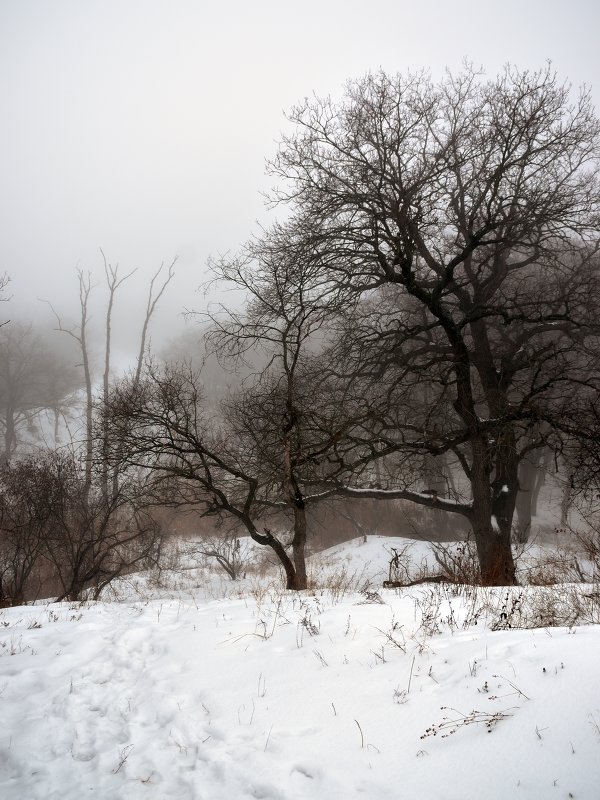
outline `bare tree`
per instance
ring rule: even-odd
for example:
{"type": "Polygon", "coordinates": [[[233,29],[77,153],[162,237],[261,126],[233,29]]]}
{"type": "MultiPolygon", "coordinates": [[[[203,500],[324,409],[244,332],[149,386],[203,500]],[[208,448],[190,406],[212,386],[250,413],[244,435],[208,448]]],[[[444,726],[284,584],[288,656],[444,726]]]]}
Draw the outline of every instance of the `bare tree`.
{"type": "MultiPolygon", "coordinates": [[[[93,377],[90,359],[89,334],[90,295],[93,289],[90,273],[84,274],[82,270],[77,271],[79,289],[80,323],[67,328],[58,313],[50,306],[57,320],[58,330],[68,334],[78,345],[81,355],[86,394],[85,403],[85,425],[84,436],[86,475],[86,492],[90,491],[92,480],[92,470],[96,457],[94,440],[97,435],[101,442],[101,451],[99,455],[102,488],[107,498],[109,494],[108,443],[108,429],[105,425],[99,433],[94,427],[94,414],[95,402],[93,390],[93,377]]],[[[108,296],[105,319],[104,352],[104,366],[102,378],[102,405],[106,404],[110,388],[113,309],[118,289],[136,271],[134,270],[120,277],[118,265],[113,267],[107,260],[105,254],[101,250],[108,296]]],[[[150,281],[147,303],[141,331],[139,351],[135,367],[136,380],[139,380],[147,342],[149,326],[159,301],[174,276],[175,258],[163,276],[164,264],[161,265],[150,281]],[[157,285],[157,280],[163,275],[162,282],[157,285]]],[[[115,497],[119,494],[118,475],[114,470],[110,477],[111,491],[115,497]]]]}
{"type": "MultiPolygon", "coordinates": [[[[105,322],[105,347],[103,381],[103,403],[107,402],[109,392],[110,380],[111,359],[112,315],[116,292],[119,288],[136,270],[132,270],[124,276],[119,276],[119,269],[118,265],[114,267],[107,261],[105,254],[102,250],[105,277],[108,290],[108,298],[105,322]]],[[[109,471],[108,466],[108,429],[106,425],[102,432],[102,454],[101,461],[102,467],[101,478],[102,490],[105,496],[108,497],[109,471]]],[[[87,437],[91,438],[92,430],[88,428],[87,437]]],[[[84,362],[87,362],[87,351],[84,355],[84,362]]],[[[80,343],[83,349],[86,341],[80,343]]]]}
{"type": "Polygon", "coordinates": [[[538,504],[540,493],[544,485],[547,472],[553,459],[553,453],[549,448],[539,447],[521,457],[519,464],[518,477],[518,492],[516,500],[515,509],[517,515],[516,538],[519,543],[527,542],[531,533],[532,520],[538,514],[538,504]]]}
{"type": "Polygon", "coordinates": [[[94,452],[93,439],[93,409],[94,405],[92,375],[88,342],[89,305],[92,288],[90,272],[86,274],[79,268],[77,272],[79,294],[80,316],[80,321],[78,326],[65,327],[62,319],[50,304],[51,309],[56,318],[58,330],[65,333],[75,341],[79,347],[81,355],[85,390],[85,426],[84,430],[85,466],[85,473],[84,496],[88,495],[91,489],[94,452]]]}
{"type": "Polygon", "coordinates": [[[39,479],[41,473],[39,459],[31,457],[20,462],[2,464],[0,468],[0,605],[20,605],[29,597],[37,593],[33,584],[34,573],[42,560],[46,545],[46,539],[51,527],[52,505],[48,482],[39,479]]]}
{"type": "Polygon", "coordinates": [[[186,548],[186,553],[194,557],[201,557],[214,559],[224,572],[234,581],[238,579],[244,571],[249,559],[249,553],[247,544],[241,540],[236,530],[228,529],[219,531],[207,536],[203,536],[201,540],[186,548]]]}
{"type": "Polygon", "coordinates": [[[175,275],[175,267],[177,260],[176,256],[164,272],[165,266],[163,262],[156,272],[152,277],[149,285],[147,301],[145,314],[140,337],[140,345],[136,364],[135,379],[139,381],[142,370],[148,342],[148,332],[150,323],[159,302],[169,284],[173,279],[175,275]],[[162,282],[157,284],[158,279],[162,277],[162,282]]]}
{"type": "MultiPolygon", "coordinates": [[[[0,302],[7,302],[10,298],[5,296],[5,291],[10,281],[10,277],[5,273],[0,276],[0,302]]],[[[9,322],[9,320],[5,320],[0,323],[0,327],[1,327],[9,322]]]]}
{"type": "Polygon", "coordinates": [[[59,599],[79,600],[85,590],[92,588],[96,598],[103,588],[118,576],[156,557],[160,546],[160,532],[155,520],[146,512],[140,485],[129,483],[127,494],[108,498],[101,489],[98,475],[86,495],[86,475],[73,456],[64,452],[42,451],[31,457],[3,466],[0,470],[0,601],[16,605],[37,597],[44,577],[47,586],[59,587],[59,599]]]}
{"type": "MultiPolygon", "coordinates": [[[[134,383],[139,383],[147,347],[149,326],[159,301],[175,275],[175,265],[178,258],[174,258],[164,273],[164,262],[152,277],[149,285],[146,308],[141,331],[139,349],[135,369],[134,383]],[[163,282],[156,284],[160,277],[163,282]]],[[[119,482],[118,469],[114,468],[112,475],[112,493],[115,498],[119,492],[119,482]]],[[[106,380],[103,399],[105,407],[108,400],[108,388],[106,380]]],[[[104,436],[108,437],[108,429],[104,428],[104,436]]]]}
{"type": "Polygon", "coordinates": [[[0,424],[3,430],[2,460],[7,461],[16,451],[25,431],[40,433],[39,427],[45,411],[52,411],[57,418],[70,402],[70,395],[79,387],[80,381],[77,372],[69,363],[66,354],[42,341],[41,334],[30,325],[14,321],[5,326],[0,326],[0,424]]]}
{"type": "MultiPolygon", "coordinates": [[[[106,406],[110,389],[113,308],[119,288],[132,273],[120,277],[118,266],[114,268],[103,255],[108,297],[105,319],[104,365],[100,403],[94,396],[89,340],[90,298],[93,289],[90,276],[78,271],[80,310],[80,323],[68,328],[55,311],[59,331],[67,333],[77,344],[81,354],[86,393],[83,444],[83,478],[72,455],[62,458],[56,453],[47,465],[46,478],[55,488],[55,509],[52,528],[47,537],[46,559],[52,564],[55,576],[60,580],[64,598],[77,599],[86,588],[93,587],[96,594],[111,580],[136,565],[156,556],[160,544],[159,528],[148,509],[148,500],[139,481],[139,475],[129,474],[127,481],[122,482],[118,471],[119,457],[109,460],[109,452],[120,452],[121,443],[110,439],[110,429],[105,417],[96,414],[97,408],[106,406]]],[[[156,282],[163,270],[163,265],[151,280],[141,336],[140,353],[135,368],[134,384],[138,380],[147,339],[149,324],[158,302],[173,277],[173,261],[158,288],[156,282]]]]}
{"type": "MultiPolygon", "coordinates": [[[[388,326],[381,326],[374,309],[343,332],[348,336],[361,326],[365,337],[352,336],[355,347],[345,348],[355,375],[364,356],[375,367],[389,404],[365,448],[387,452],[450,454],[461,464],[471,496],[454,507],[472,523],[483,583],[512,583],[515,579],[510,540],[518,485],[518,464],[533,429],[542,420],[540,445],[549,443],[559,416],[569,409],[571,386],[593,379],[594,363],[586,354],[586,344],[597,335],[597,257],[599,218],[599,124],[585,90],[571,103],[569,86],[561,85],[549,68],[533,74],[507,67],[497,79],[486,81],[469,67],[435,84],[425,75],[391,77],[382,73],[349,83],[344,101],[307,100],[291,113],[296,130],[282,142],[271,171],[284,181],[275,199],[287,203],[321,264],[323,279],[362,295],[383,286],[388,326]],[[407,413],[418,380],[430,381],[433,413],[407,413]]],[[[405,497],[424,503],[424,493],[414,492],[405,497]]]]}
{"type": "Polygon", "coordinates": [[[271,547],[285,570],[287,588],[297,588],[294,564],[280,539],[266,527],[261,531],[261,495],[264,488],[260,470],[251,452],[241,445],[221,421],[206,419],[199,377],[181,365],[167,365],[160,369],[149,365],[139,382],[132,377],[119,383],[113,388],[105,412],[111,423],[111,442],[119,442],[111,454],[122,473],[129,469],[144,471],[153,487],[154,503],[196,508],[206,515],[225,516],[238,522],[258,544],[271,547]]]}
{"type": "Polygon", "coordinates": [[[257,467],[262,470],[265,487],[270,484],[270,497],[264,496],[263,502],[286,507],[293,516],[293,536],[291,542],[295,573],[294,588],[306,588],[307,581],[305,555],[307,539],[307,506],[312,500],[304,485],[311,468],[326,451],[344,423],[340,408],[336,433],[315,424],[317,386],[315,378],[314,360],[328,323],[346,304],[343,291],[323,281],[320,263],[314,261],[311,247],[306,245],[303,233],[294,226],[276,225],[259,238],[252,240],[237,258],[220,260],[213,265],[217,280],[229,287],[246,292],[247,304],[243,311],[236,312],[220,307],[218,312],[210,314],[212,328],[208,336],[220,357],[236,361],[255,358],[258,350],[265,354],[253,379],[247,379],[245,389],[237,394],[229,404],[227,418],[241,440],[258,456],[257,467]]]}
{"type": "Polygon", "coordinates": [[[52,525],[45,540],[45,556],[52,566],[54,575],[62,587],[58,599],[79,600],[87,589],[91,589],[96,600],[104,588],[117,577],[156,562],[161,545],[161,530],[147,509],[148,505],[142,489],[132,480],[117,496],[105,494],[101,475],[95,476],[87,496],[83,493],[84,485],[78,466],[72,458],[54,458],[45,478],[53,485],[52,525]]]}

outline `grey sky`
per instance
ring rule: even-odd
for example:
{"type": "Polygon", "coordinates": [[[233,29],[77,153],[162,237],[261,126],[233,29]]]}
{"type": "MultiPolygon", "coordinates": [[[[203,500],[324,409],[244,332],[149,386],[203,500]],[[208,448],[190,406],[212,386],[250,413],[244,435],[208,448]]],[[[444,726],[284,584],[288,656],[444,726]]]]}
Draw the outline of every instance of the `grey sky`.
{"type": "Polygon", "coordinates": [[[161,262],[180,254],[178,277],[162,313],[163,323],[184,306],[201,307],[204,300],[193,291],[203,280],[206,256],[236,248],[251,232],[257,218],[266,219],[259,191],[267,187],[263,166],[285,124],[282,112],[308,93],[339,95],[346,79],[380,67],[392,72],[425,67],[438,76],[445,66],[457,69],[465,57],[494,75],[506,61],[535,70],[551,59],[560,76],[591,85],[597,109],[600,105],[600,4],[595,0],[526,0],[497,2],[372,0],[231,1],[218,3],[187,0],[0,0],[0,269],[11,276],[12,303],[32,307],[38,295],[65,309],[76,295],[75,266],[101,273],[100,247],[126,270],[139,268],[126,297],[128,320],[139,319],[135,290],[161,262]]]}

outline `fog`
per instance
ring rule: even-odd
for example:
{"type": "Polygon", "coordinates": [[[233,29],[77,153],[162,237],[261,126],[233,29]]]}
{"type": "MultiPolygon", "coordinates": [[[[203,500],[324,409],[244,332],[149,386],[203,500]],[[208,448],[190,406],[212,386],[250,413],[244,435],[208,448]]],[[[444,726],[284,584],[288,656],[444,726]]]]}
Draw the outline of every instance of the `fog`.
{"type": "MultiPolygon", "coordinates": [[[[369,4],[340,0],[294,4],[269,1],[211,4],[188,1],[117,0],[5,0],[0,7],[0,103],[4,114],[0,130],[0,271],[10,275],[10,305],[2,307],[3,317],[25,317],[49,326],[54,323],[45,299],[64,315],[75,313],[77,299],[76,268],[91,272],[102,282],[102,248],[111,263],[136,272],[123,288],[114,312],[118,345],[123,353],[136,350],[148,279],[161,263],[178,256],[177,275],[156,316],[153,337],[164,342],[182,325],[182,308],[203,308],[208,301],[198,289],[205,281],[207,256],[234,250],[256,229],[257,221],[269,222],[262,194],[269,186],[264,166],[286,124],[283,111],[310,93],[339,95],[347,79],[381,67],[391,72],[424,68],[439,76],[446,66],[456,70],[465,57],[494,75],[506,61],[535,70],[551,59],[559,74],[576,85],[590,84],[598,107],[600,86],[597,41],[600,13],[596,2],[506,2],[501,6],[471,2],[417,4],[376,0],[369,4]]],[[[93,299],[101,316],[104,296],[99,286],[93,299]]]]}

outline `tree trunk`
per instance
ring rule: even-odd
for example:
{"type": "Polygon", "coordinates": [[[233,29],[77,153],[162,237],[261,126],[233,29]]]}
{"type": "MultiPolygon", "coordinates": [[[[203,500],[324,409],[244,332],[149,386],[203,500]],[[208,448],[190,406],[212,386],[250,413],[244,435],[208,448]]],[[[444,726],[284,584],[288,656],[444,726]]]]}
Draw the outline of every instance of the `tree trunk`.
{"type": "Polygon", "coordinates": [[[87,343],[87,305],[91,289],[89,281],[86,283],[82,273],[79,272],[81,317],[79,343],[81,348],[86,394],[85,417],[86,421],[85,430],[85,468],[84,501],[88,502],[91,489],[92,479],[93,445],[93,400],[92,381],[87,343]]]}
{"type": "Polygon", "coordinates": [[[510,537],[504,532],[499,529],[495,529],[488,523],[478,523],[474,521],[473,528],[481,574],[481,584],[485,586],[495,586],[516,585],[515,567],[512,553],[510,537]]]}
{"type": "Polygon", "coordinates": [[[298,585],[298,581],[294,564],[287,554],[284,547],[280,541],[274,537],[270,535],[270,539],[269,546],[273,549],[286,573],[286,589],[293,590],[298,590],[306,588],[306,586],[298,585]]]}
{"type": "Polygon", "coordinates": [[[534,484],[532,491],[532,497],[531,504],[532,516],[536,517],[539,498],[542,489],[545,483],[546,475],[551,466],[553,459],[553,454],[550,449],[546,449],[539,461],[534,484]]]}
{"type": "Polygon", "coordinates": [[[295,572],[296,586],[297,589],[307,589],[307,579],[305,553],[305,549],[307,537],[306,512],[304,501],[299,501],[294,507],[294,536],[292,542],[292,549],[295,572]]]}
{"type": "Polygon", "coordinates": [[[571,473],[567,472],[566,477],[563,484],[561,502],[561,509],[560,526],[563,528],[567,527],[570,508],[571,508],[573,491],[572,484],[573,479],[571,473]]]}
{"type": "Polygon", "coordinates": [[[516,527],[516,535],[518,543],[526,543],[531,533],[531,523],[537,512],[537,504],[540,492],[544,484],[548,460],[551,456],[551,452],[547,449],[542,456],[542,451],[538,450],[531,452],[528,457],[522,460],[519,466],[519,490],[516,500],[516,510],[518,523],[516,527]]]}
{"type": "MultiPolygon", "coordinates": [[[[307,589],[307,580],[305,558],[305,550],[307,535],[305,502],[294,473],[291,451],[291,436],[293,425],[284,427],[283,487],[287,501],[293,512],[294,526],[294,534],[292,542],[292,549],[294,565],[294,587],[288,587],[300,590],[307,589]]],[[[295,421],[295,415],[292,410],[290,416],[295,421]]]]}
{"type": "Polygon", "coordinates": [[[510,476],[510,461],[498,458],[496,478],[492,487],[487,442],[483,440],[476,440],[473,444],[473,461],[471,479],[473,501],[472,524],[480,568],[481,585],[512,585],[516,583],[515,568],[511,544],[511,526],[516,496],[516,468],[513,464],[515,475],[510,476]]]}
{"type": "Polygon", "coordinates": [[[14,416],[14,410],[11,406],[7,406],[5,414],[5,424],[4,447],[4,451],[1,458],[1,463],[7,463],[10,459],[12,452],[14,443],[16,439],[16,428],[14,416]]]}
{"type": "MultiPolygon", "coordinates": [[[[444,472],[446,465],[446,461],[445,457],[434,457],[430,455],[426,455],[423,460],[422,473],[423,477],[424,489],[431,494],[435,493],[440,497],[444,497],[448,495],[448,482],[445,477],[444,472]]],[[[431,535],[437,538],[438,536],[442,538],[448,535],[451,530],[450,518],[448,514],[437,509],[432,509],[429,513],[430,519],[427,524],[431,524],[435,533],[431,535]]]]}
{"type": "Polygon", "coordinates": [[[535,453],[531,453],[528,458],[522,460],[519,469],[519,489],[516,500],[516,511],[517,515],[516,538],[519,543],[526,543],[531,533],[531,522],[533,515],[533,503],[534,499],[533,494],[535,486],[538,460],[535,453]]]}
{"type": "Polygon", "coordinates": [[[84,590],[85,582],[76,579],[72,579],[61,595],[57,597],[56,602],[65,602],[63,601],[74,602],[79,601],[84,590]]]}
{"type": "MultiPolygon", "coordinates": [[[[105,323],[105,359],[103,377],[103,397],[104,409],[108,404],[110,380],[111,334],[112,312],[116,288],[118,286],[116,271],[110,273],[110,278],[108,268],[105,261],[105,266],[109,291],[109,298],[105,323]]],[[[109,421],[107,415],[103,415],[102,430],[102,448],[101,471],[100,483],[102,495],[106,502],[108,499],[109,467],[108,461],[109,443],[109,421]]]]}

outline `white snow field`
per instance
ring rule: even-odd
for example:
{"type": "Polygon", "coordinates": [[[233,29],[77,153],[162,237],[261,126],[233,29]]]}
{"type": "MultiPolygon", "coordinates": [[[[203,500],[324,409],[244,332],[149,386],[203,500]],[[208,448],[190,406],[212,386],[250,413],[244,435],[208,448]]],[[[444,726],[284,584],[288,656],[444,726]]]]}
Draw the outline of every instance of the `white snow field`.
{"type": "MultiPolygon", "coordinates": [[[[552,589],[468,590],[437,583],[398,590],[380,589],[393,540],[371,537],[334,548],[314,560],[321,587],[302,593],[285,592],[273,574],[232,584],[204,569],[176,574],[177,588],[155,588],[141,576],[120,588],[121,598],[105,602],[27,606],[0,611],[0,799],[12,800],[101,798],[105,800],[243,800],[247,798],[333,800],[352,798],[429,800],[600,799],[600,624],[519,629],[506,627],[547,613],[560,620],[552,589]],[[368,591],[358,592],[368,576],[373,580],[368,591]]],[[[425,545],[415,545],[417,562],[425,545]]]]}

